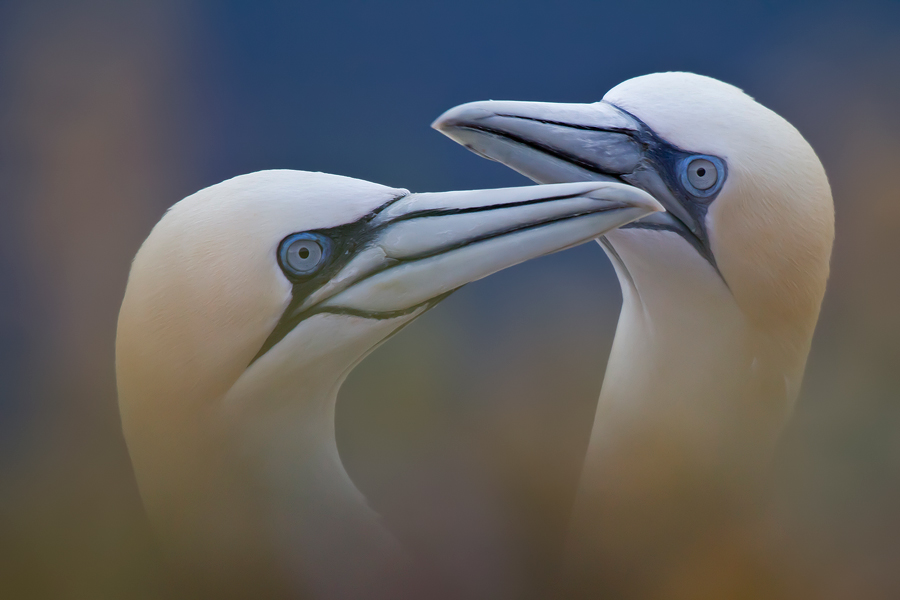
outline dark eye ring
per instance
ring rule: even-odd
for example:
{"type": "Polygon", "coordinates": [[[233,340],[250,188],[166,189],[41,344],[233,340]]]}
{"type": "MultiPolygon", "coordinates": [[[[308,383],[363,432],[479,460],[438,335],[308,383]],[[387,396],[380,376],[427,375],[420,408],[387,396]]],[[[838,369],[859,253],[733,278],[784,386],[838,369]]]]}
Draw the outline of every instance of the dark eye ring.
{"type": "Polygon", "coordinates": [[[725,175],[725,165],[718,157],[705,155],[691,155],[682,160],[679,167],[681,183],[688,192],[697,197],[708,197],[713,195],[721,189],[725,175]]]}
{"type": "Polygon", "coordinates": [[[330,238],[320,234],[308,232],[290,234],[280,243],[278,254],[279,263],[282,269],[290,279],[305,279],[317,273],[330,261],[332,245],[330,238]]]}

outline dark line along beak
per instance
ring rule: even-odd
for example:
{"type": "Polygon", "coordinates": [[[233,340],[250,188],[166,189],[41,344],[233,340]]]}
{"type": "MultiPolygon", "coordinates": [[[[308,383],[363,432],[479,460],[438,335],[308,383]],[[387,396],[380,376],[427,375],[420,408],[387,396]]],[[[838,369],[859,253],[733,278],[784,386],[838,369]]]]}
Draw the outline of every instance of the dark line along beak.
{"type": "Polygon", "coordinates": [[[463,285],[522,262],[590,241],[614,228],[664,209],[650,194],[629,185],[607,182],[583,182],[501,189],[410,194],[394,200],[358,222],[338,228],[352,236],[340,264],[310,290],[310,283],[294,284],[291,302],[257,358],[286,336],[298,323],[314,314],[325,312],[381,319],[402,316],[427,307],[463,285]]]}
{"type": "Polygon", "coordinates": [[[698,202],[683,191],[672,168],[682,159],[691,155],[660,138],[639,119],[609,103],[577,104],[499,101],[485,101],[465,104],[447,110],[431,126],[481,156],[500,162],[539,183],[600,180],[627,183],[648,191],[664,206],[667,212],[654,214],[628,226],[672,230],[686,238],[714,267],[715,263],[705,229],[705,214],[710,199],[698,202]]]}

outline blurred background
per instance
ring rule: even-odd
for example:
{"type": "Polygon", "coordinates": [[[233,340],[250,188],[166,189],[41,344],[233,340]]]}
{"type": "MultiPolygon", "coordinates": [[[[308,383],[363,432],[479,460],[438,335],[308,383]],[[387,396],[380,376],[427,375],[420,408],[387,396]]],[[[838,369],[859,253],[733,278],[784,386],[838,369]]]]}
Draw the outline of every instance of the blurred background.
{"type": "MultiPolygon", "coordinates": [[[[320,170],[422,191],[525,185],[524,177],[466,151],[428,127],[447,108],[470,100],[501,99],[590,102],[629,77],[662,70],[690,70],[735,84],[794,123],[817,150],[830,176],[838,214],[832,274],[799,405],[782,444],[773,476],[769,525],[776,535],[768,556],[813,581],[816,598],[900,598],[900,186],[900,2],[614,2],[592,1],[321,2],[99,1],[0,3],[0,598],[172,598],[184,594],[161,558],[143,514],[119,424],[113,360],[116,319],[131,259],[153,225],[171,203],[201,188],[238,174],[269,168],[320,170]]],[[[381,347],[352,374],[340,395],[337,429],[341,454],[352,477],[405,544],[454,566],[473,598],[542,598],[553,573],[618,314],[620,294],[612,268],[596,243],[513,268],[465,288],[381,347]]]]}

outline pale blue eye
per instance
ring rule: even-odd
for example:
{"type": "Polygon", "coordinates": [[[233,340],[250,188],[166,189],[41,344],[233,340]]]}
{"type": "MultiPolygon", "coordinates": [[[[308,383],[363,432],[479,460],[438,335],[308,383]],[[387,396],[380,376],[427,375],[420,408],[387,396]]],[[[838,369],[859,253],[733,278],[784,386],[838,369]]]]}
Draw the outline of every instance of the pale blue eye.
{"type": "Polygon", "coordinates": [[[690,184],[695,188],[701,190],[706,190],[712,187],[716,182],[718,177],[715,165],[709,160],[699,158],[690,162],[687,168],[687,177],[690,184]]]}
{"type": "Polygon", "coordinates": [[[289,235],[281,243],[279,249],[279,262],[286,275],[291,279],[306,278],[320,271],[330,260],[331,250],[331,240],[320,234],[306,232],[289,235]]]}
{"type": "Polygon", "coordinates": [[[680,178],[682,184],[688,192],[695,196],[702,197],[708,197],[716,193],[721,187],[724,177],[725,168],[723,162],[715,156],[695,155],[683,159],[680,165],[680,178]]]}

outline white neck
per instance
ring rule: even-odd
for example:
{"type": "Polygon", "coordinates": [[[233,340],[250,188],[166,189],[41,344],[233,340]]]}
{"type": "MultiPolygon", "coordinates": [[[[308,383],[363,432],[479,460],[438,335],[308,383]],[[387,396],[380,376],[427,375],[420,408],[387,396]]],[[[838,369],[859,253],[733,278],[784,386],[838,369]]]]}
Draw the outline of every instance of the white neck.
{"type": "MultiPolygon", "coordinates": [[[[663,585],[655,578],[676,568],[672,563],[686,559],[685,548],[693,546],[736,510],[736,499],[747,498],[768,459],[798,390],[802,367],[786,372],[780,345],[748,323],[718,272],[673,232],[623,229],[610,233],[604,246],[616,266],[623,293],[623,303],[570,524],[568,576],[571,593],[604,589],[627,598],[634,589],[606,588],[617,576],[599,573],[598,561],[620,573],[630,572],[623,585],[663,585]]],[[[650,588],[642,587],[636,596],[651,594],[650,588]]]]}
{"type": "Polygon", "coordinates": [[[408,558],[351,481],[338,456],[334,421],[337,393],[348,373],[382,340],[411,318],[377,321],[325,314],[311,317],[239,375],[223,396],[193,397],[198,393],[188,386],[176,397],[138,398],[139,385],[127,406],[126,434],[147,511],[180,564],[189,565],[193,576],[202,576],[224,591],[241,586],[246,592],[265,586],[260,595],[338,599],[414,597],[421,578],[411,570],[408,558]]]}
{"type": "Polygon", "coordinates": [[[389,598],[412,597],[421,592],[421,577],[414,571],[410,560],[353,483],[341,463],[335,436],[335,409],[338,391],[348,374],[376,344],[408,319],[374,322],[346,316],[321,315],[304,324],[304,362],[296,361],[297,346],[289,339],[262,357],[231,389],[222,403],[239,449],[257,488],[257,497],[272,546],[272,553],[284,572],[292,574],[292,588],[307,592],[312,598],[389,598]],[[341,336],[360,336],[359,331],[368,332],[351,344],[341,336]]]}
{"type": "Polygon", "coordinates": [[[797,373],[795,361],[785,361],[778,341],[756,329],[743,314],[721,276],[674,232],[625,230],[613,233],[606,248],[617,268],[623,295],[623,306],[601,394],[592,435],[592,445],[598,448],[634,431],[650,427],[678,435],[697,452],[698,459],[711,454],[722,458],[722,451],[730,447],[744,455],[751,453],[765,460],[797,394],[803,365],[797,373]],[[733,448],[738,444],[749,444],[753,447],[733,448]],[[642,236],[639,247],[634,236],[642,236]]]}
{"type": "Polygon", "coordinates": [[[313,598],[362,598],[388,596],[403,584],[408,561],[398,544],[352,482],[341,462],[335,439],[334,416],[337,393],[345,375],[326,389],[294,384],[282,387],[274,376],[264,368],[253,380],[266,382],[267,389],[250,399],[253,405],[246,404],[241,387],[236,385],[225,399],[226,405],[244,405],[254,415],[244,422],[240,409],[231,415],[240,439],[239,449],[247,463],[258,495],[254,503],[261,510],[272,559],[279,563],[278,571],[289,574],[291,588],[306,592],[313,598]],[[260,401],[267,405],[261,413],[260,401]]]}

